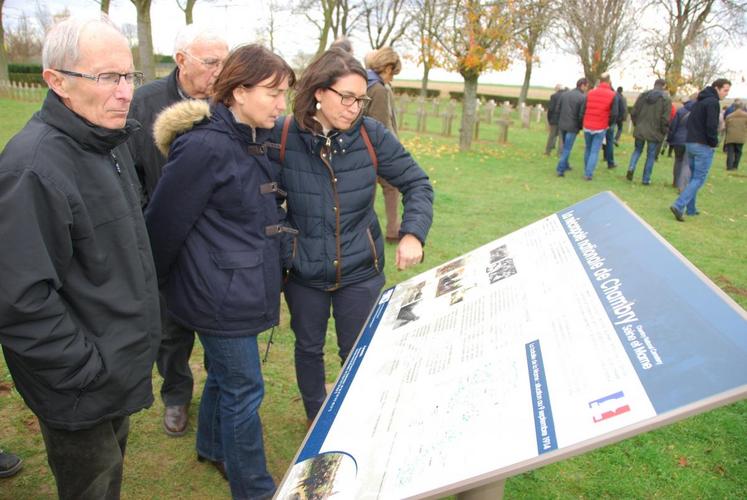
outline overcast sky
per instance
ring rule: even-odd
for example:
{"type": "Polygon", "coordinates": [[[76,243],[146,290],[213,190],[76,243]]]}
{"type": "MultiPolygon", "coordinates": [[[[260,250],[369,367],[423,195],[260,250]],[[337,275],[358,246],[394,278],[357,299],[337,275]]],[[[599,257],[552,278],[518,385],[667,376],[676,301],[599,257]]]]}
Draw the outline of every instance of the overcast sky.
{"type": "MultiPolygon", "coordinates": [[[[265,0],[238,1],[234,0],[198,0],[194,9],[194,22],[211,26],[224,33],[231,46],[256,41],[258,30],[266,23],[269,2],[265,0]]],[[[539,54],[540,62],[533,70],[531,85],[551,87],[558,83],[571,87],[584,74],[577,57],[567,54],[557,47],[546,49],[539,54]]],[[[314,52],[317,45],[317,29],[302,16],[293,16],[289,13],[281,13],[275,17],[279,25],[276,31],[276,50],[290,62],[298,51],[314,52]]],[[[154,48],[159,53],[170,54],[177,31],[185,24],[183,12],[179,9],[175,0],[152,0],[151,14],[154,48]]],[[[35,2],[31,0],[5,0],[3,15],[6,30],[24,12],[36,18],[37,3],[53,14],[61,11],[66,7],[74,14],[95,14],[100,7],[96,0],[52,0],[35,2]]],[[[644,50],[629,55],[624,63],[610,71],[613,85],[621,85],[628,89],[649,89],[656,78],[644,62],[644,50]]],[[[734,83],[729,97],[747,97],[747,60],[738,49],[725,49],[723,58],[725,68],[731,70],[727,76],[734,83]]],[[[486,74],[480,77],[480,83],[522,84],[524,72],[523,63],[519,62],[503,72],[486,74]]],[[[118,24],[136,24],[136,10],[130,0],[111,0],[110,17],[118,24]]],[[[403,70],[398,78],[419,80],[423,71],[405,58],[403,70]]],[[[460,75],[434,69],[429,76],[433,80],[462,81],[460,75]]],[[[354,37],[353,41],[357,56],[362,57],[369,49],[368,40],[354,37]]]]}

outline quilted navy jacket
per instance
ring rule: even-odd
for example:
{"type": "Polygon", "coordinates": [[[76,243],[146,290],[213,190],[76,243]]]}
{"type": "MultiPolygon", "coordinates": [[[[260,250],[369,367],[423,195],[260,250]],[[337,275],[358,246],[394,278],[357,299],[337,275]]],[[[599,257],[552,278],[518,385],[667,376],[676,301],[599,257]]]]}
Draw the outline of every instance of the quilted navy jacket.
{"type": "MultiPolygon", "coordinates": [[[[377,173],[401,191],[404,208],[400,235],[412,234],[424,244],[432,222],[433,191],[427,175],[395,137],[378,121],[364,117],[346,132],[332,131],[326,136],[299,128],[295,118],[289,129],[285,149],[285,158],[281,165],[277,150],[269,150],[270,159],[277,164],[283,189],[287,192],[287,224],[299,231],[290,248],[290,279],[313,288],[329,290],[370,279],[384,270],[384,243],[378,219],[374,209],[377,173]],[[378,163],[377,170],[360,132],[363,123],[373,145],[378,163]]],[[[271,133],[271,141],[280,144],[283,124],[286,117],[279,119],[271,133]]]]}

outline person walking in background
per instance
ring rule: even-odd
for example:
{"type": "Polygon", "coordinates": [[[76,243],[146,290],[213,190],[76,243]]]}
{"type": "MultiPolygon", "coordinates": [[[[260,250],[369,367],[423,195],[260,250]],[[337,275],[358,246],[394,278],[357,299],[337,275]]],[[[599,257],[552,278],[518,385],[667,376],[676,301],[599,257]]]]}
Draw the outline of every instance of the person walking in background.
{"type": "MultiPolygon", "coordinates": [[[[382,123],[397,138],[398,134],[394,98],[391,85],[394,76],[401,71],[401,62],[397,53],[389,47],[384,47],[368,54],[364,60],[368,76],[367,87],[367,94],[371,100],[364,114],[382,123]]],[[[386,224],[385,241],[395,243],[399,241],[400,220],[398,210],[400,203],[400,194],[398,190],[379,175],[378,182],[382,188],[384,198],[386,218],[386,224]]]]}
{"type": "Polygon", "coordinates": [[[548,137],[544,154],[548,157],[553,149],[555,149],[558,138],[560,138],[560,142],[558,150],[559,155],[563,145],[563,139],[562,135],[559,131],[558,123],[559,119],[559,104],[560,98],[565,89],[558,83],[555,87],[555,92],[551,95],[548,106],[547,118],[548,126],[548,137]]]}
{"type": "Polygon", "coordinates": [[[572,90],[564,92],[560,98],[559,110],[558,127],[563,138],[563,148],[562,153],[556,168],[557,176],[563,177],[566,171],[571,170],[569,159],[577,134],[583,127],[584,104],[586,99],[585,94],[588,87],[588,81],[584,78],[577,80],[576,87],[572,90]]]}
{"type": "Polygon", "coordinates": [[[687,123],[691,111],[696,102],[697,94],[693,94],[677,111],[668,129],[667,141],[674,150],[673,179],[673,185],[681,193],[689,181],[691,175],[689,161],[686,153],[687,123]]]}
{"type": "Polygon", "coordinates": [[[282,190],[278,187],[279,171],[270,165],[265,147],[273,122],[285,112],[285,93],[295,80],[294,72],[283,59],[255,43],[232,50],[216,80],[211,105],[201,101],[182,101],[165,110],[156,121],[154,133],[162,152],[168,152],[168,161],[145,213],[157,269],[169,313],[179,323],[197,332],[205,352],[207,375],[200,404],[196,444],[198,460],[211,463],[228,478],[233,498],[270,498],[276,486],[267,470],[259,410],[264,390],[256,335],[278,324],[282,275],[280,248],[288,229],[283,225],[282,190]]]}
{"type": "Polygon", "coordinates": [[[746,112],[744,102],[740,101],[735,104],[735,109],[725,118],[725,146],[727,158],[726,165],[726,170],[737,170],[739,165],[742,154],[743,145],[747,140],[747,110],[746,112]]]}
{"type": "Polygon", "coordinates": [[[334,314],[340,360],[345,361],[384,285],[384,240],[373,205],[377,174],[402,191],[404,211],[395,256],[397,269],[404,269],[422,262],[424,242],[432,222],[433,191],[427,175],[398,141],[380,122],[362,115],[367,101],[367,72],[353,56],[339,49],[330,49],[318,57],[305,69],[295,92],[293,115],[279,119],[272,133],[272,142],[280,145],[279,150],[269,150],[287,194],[288,224],[299,231],[289,250],[289,268],[284,293],[290,312],[290,324],[295,336],[295,364],[297,380],[309,426],[317,415],[326,396],[324,357],[324,347],[330,311],[334,314]]]}
{"type": "Polygon", "coordinates": [[[49,89],[41,108],[0,154],[0,205],[3,252],[0,267],[0,343],[16,388],[37,418],[60,499],[119,499],[131,415],[153,404],[152,373],[161,333],[156,275],[138,193],[138,180],[125,142],[139,123],[127,118],[134,88],[142,82],[143,74],[135,71],[128,39],[104,16],[94,19],[68,18],[52,27],[43,44],[43,77],[49,89]]]}
{"type": "Polygon", "coordinates": [[[692,173],[690,181],[670,208],[677,221],[684,222],[684,212],[691,216],[699,215],[696,204],[697,193],[705,182],[713,160],[714,151],[718,144],[718,136],[720,109],[719,102],[728,95],[731,85],[729,80],[721,78],[714,81],[711,86],[705,88],[698,94],[697,101],[691,110],[687,125],[687,139],[686,148],[692,173]]]}
{"type": "Polygon", "coordinates": [[[619,141],[623,131],[624,126],[628,116],[628,111],[627,100],[623,92],[623,87],[619,86],[616,91],[618,99],[618,112],[617,117],[616,130],[614,138],[614,146],[619,146],[619,141]]]}
{"type": "MultiPolygon", "coordinates": [[[[592,180],[598,159],[600,149],[610,127],[617,121],[617,108],[616,93],[611,88],[609,74],[605,73],[600,76],[599,84],[587,93],[584,109],[583,124],[585,144],[584,165],[584,178],[588,181],[592,180]]],[[[613,149],[611,145],[607,148],[611,156],[613,149]]]]}
{"type": "Polygon", "coordinates": [[[641,94],[637,99],[631,112],[631,116],[634,126],[635,147],[631,156],[626,177],[630,181],[632,181],[638,161],[643,151],[644,145],[647,145],[645,165],[642,177],[642,185],[650,185],[655,160],[662,142],[667,135],[672,107],[671,99],[665,88],[666,81],[658,78],[654,84],[654,88],[641,94]]]}
{"type": "MultiPolygon", "coordinates": [[[[154,143],[152,132],[156,116],[165,108],[184,99],[206,100],[212,92],[212,87],[228,53],[228,45],[222,37],[213,31],[191,24],[183,28],[177,35],[174,46],[174,59],[177,67],[165,78],[153,81],[135,90],[129,116],[141,123],[142,128],[133,134],[127,143],[144,190],[144,204],[152,197],[166,160],[154,143]]],[[[164,406],[163,428],[167,435],[176,437],[186,433],[189,407],[193,392],[193,378],[189,363],[194,343],[194,331],[175,322],[166,312],[167,307],[161,295],[162,338],[157,357],[157,368],[163,379],[161,394],[164,406]]]]}

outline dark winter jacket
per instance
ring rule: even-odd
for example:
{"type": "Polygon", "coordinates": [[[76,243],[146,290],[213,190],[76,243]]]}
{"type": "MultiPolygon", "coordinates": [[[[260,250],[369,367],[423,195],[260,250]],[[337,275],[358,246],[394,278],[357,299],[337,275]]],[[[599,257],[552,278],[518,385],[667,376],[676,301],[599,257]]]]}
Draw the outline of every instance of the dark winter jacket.
{"type": "Polygon", "coordinates": [[[367,70],[368,80],[367,95],[372,99],[366,111],[365,115],[375,119],[384,124],[386,128],[398,136],[396,117],[393,102],[393,97],[391,89],[386,86],[378,74],[371,69],[367,70]]]}
{"type": "Polygon", "coordinates": [[[618,106],[617,117],[617,125],[621,128],[628,116],[627,100],[621,92],[617,92],[617,96],[618,98],[617,102],[618,106]]]}
{"type": "Polygon", "coordinates": [[[41,109],[8,144],[0,157],[0,234],[2,238],[2,258],[0,262],[0,339],[7,364],[17,389],[31,410],[50,427],[68,430],[86,429],[113,418],[127,416],[152,404],[151,370],[160,341],[160,320],[156,275],[138,197],[139,185],[125,141],[137,123],[129,120],[125,129],[111,130],[92,125],[68,109],[51,90],[41,109]]]}
{"type": "Polygon", "coordinates": [[[584,93],[580,89],[576,88],[562,94],[560,98],[558,126],[561,131],[576,133],[583,128],[583,120],[585,97],[584,93]]]}
{"type": "Polygon", "coordinates": [[[168,161],[145,213],[159,279],[170,315],[179,323],[203,334],[225,336],[253,336],[278,323],[281,278],[280,244],[283,233],[278,231],[282,212],[279,208],[278,170],[270,165],[263,146],[268,132],[236,122],[230,110],[220,103],[210,108],[205,102],[191,100],[178,103],[164,111],[155,124],[155,139],[163,151],[170,145],[168,161]]]}
{"type": "Polygon", "coordinates": [[[637,99],[631,112],[631,116],[634,126],[633,136],[637,139],[653,142],[662,142],[666,136],[671,115],[672,107],[671,99],[665,90],[653,89],[641,94],[637,99]]]}
{"type": "Polygon", "coordinates": [[[689,100],[676,112],[675,116],[669,126],[667,141],[670,145],[685,145],[687,137],[687,124],[691,110],[695,104],[696,100],[689,100]]]}
{"type": "Polygon", "coordinates": [[[549,125],[558,125],[560,111],[559,107],[560,103],[560,98],[565,90],[561,89],[552,94],[550,98],[548,106],[547,119],[549,125]]]}
{"type": "Polygon", "coordinates": [[[714,87],[710,86],[702,90],[698,95],[697,100],[691,111],[687,126],[687,142],[704,144],[715,148],[718,144],[718,133],[720,109],[718,92],[714,87]]]}
{"type": "Polygon", "coordinates": [[[177,80],[178,69],[174,69],[166,78],[153,81],[141,87],[136,90],[130,108],[129,117],[138,121],[142,126],[137,132],[133,133],[127,142],[128,147],[133,158],[135,167],[143,187],[145,204],[149,200],[154,191],[163,167],[166,162],[166,158],[158,149],[153,141],[152,128],[158,114],[165,108],[181,100],[177,80]]]}
{"type": "MultiPolygon", "coordinates": [[[[282,170],[281,179],[287,194],[288,224],[300,231],[292,246],[290,278],[309,287],[329,290],[370,279],[384,270],[384,244],[379,222],[373,207],[377,174],[399,189],[403,196],[404,211],[399,235],[412,234],[424,243],[432,221],[433,192],[428,177],[394,136],[380,123],[366,116],[346,132],[331,131],[328,137],[299,129],[295,118],[289,128],[284,163],[280,164],[277,150],[270,150],[270,156],[282,170]],[[360,132],[362,122],[375,149],[379,166],[376,171],[360,132]]],[[[282,126],[286,118],[280,118],[272,132],[272,142],[280,143],[282,126]]]]}

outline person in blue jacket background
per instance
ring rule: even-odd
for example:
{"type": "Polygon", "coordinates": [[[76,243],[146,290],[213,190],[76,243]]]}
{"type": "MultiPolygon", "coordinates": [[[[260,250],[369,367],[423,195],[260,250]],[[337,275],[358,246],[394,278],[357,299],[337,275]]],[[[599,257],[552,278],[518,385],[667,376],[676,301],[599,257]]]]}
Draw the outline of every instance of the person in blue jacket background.
{"type": "Polygon", "coordinates": [[[288,225],[298,230],[287,256],[289,272],[284,291],[291,317],[291,327],[295,335],[295,363],[297,380],[310,425],[326,397],[323,349],[331,307],[334,315],[340,359],[344,362],[384,284],[384,238],[373,206],[378,174],[402,192],[404,208],[396,251],[396,265],[400,270],[422,262],[424,245],[432,220],[433,191],[427,176],[393,134],[377,120],[362,116],[368,101],[366,71],[351,55],[339,49],[330,49],[313,61],[305,70],[296,88],[293,116],[279,120],[272,132],[272,142],[280,144],[279,153],[272,149],[271,158],[279,164],[283,189],[287,191],[288,225]]]}
{"type": "Polygon", "coordinates": [[[291,68],[278,56],[256,44],[235,48],[215,81],[212,106],[200,101],[183,101],[165,110],[155,123],[155,138],[162,150],[168,149],[168,160],[145,213],[159,280],[171,317],[178,323],[197,331],[206,356],[207,376],[200,404],[196,445],[198,460],[212,463],[227,476],[234,499],[270,497],[276,487],[267,470],[258,410],[264,393],[256,335],[278,323],[280,290],[282,277],[280,257],[281,238],[284,230],[277,170],[269,163],[264,145],[270,129],[285,109],[285,94],[296,78],[291,68]]]}

